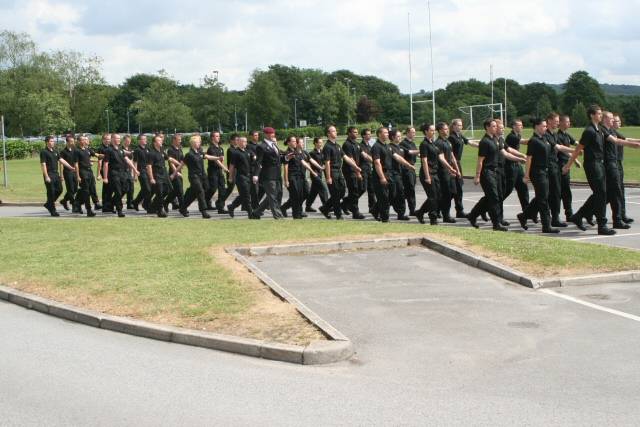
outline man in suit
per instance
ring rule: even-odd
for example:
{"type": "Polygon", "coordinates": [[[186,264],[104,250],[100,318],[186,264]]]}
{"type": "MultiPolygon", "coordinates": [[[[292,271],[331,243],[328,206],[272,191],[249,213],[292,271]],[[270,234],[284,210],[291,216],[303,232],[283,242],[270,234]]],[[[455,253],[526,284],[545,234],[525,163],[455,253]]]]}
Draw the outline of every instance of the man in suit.
{"type": "Polygon", "coordinates": [[[278,148],[274,129],[270,127],[263,128],[264,140],[259,144],[256,150],[256,167],[253,178],[253,183],[256,184],[260,183],[265,193],[266,197],[260,204],[254,214],[261,216],[267,207],[272,211],[273,218],[277,220],[283,218],[281,207],[282,191],[282,181],[281,168],[283,161],[283,154],[278,148]]]}

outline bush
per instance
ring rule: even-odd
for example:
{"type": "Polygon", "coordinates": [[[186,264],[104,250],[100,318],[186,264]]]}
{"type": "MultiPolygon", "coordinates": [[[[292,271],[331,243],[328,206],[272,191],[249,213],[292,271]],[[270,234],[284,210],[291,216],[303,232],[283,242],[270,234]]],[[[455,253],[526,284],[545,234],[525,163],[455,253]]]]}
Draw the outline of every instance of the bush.
{"type": "Polygon", "coordinates": [[[6,150],[7,160],[22,159],[32,156],[37,155],[45,147],[45,143],[41,141],[30,142],[22,140],[7,140],[6,143],[6,150]]]}

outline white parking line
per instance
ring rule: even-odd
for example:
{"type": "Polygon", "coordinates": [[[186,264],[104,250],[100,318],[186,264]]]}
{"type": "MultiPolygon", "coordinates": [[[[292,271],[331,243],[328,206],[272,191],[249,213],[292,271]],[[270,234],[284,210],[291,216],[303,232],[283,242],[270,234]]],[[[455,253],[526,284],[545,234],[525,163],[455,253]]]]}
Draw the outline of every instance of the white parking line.
{"type": "Polygon", "coordinates": [[[601,311],[605,312],[625,318],[636,321],[640,322],[640,316],[638,316],[627,313],[595,304],[570,296],[559,293],[550,289],[541,289],[540,292],[541,292],[582,305],[601,311]]]}
{"type": "Polygon", "coordinates": [[[602,235],[585,237],[573,238],[570,240],[576,240],[574,241],[583,240],[601,239],[610,238],[622,237],[631,236],[636,236],[640,235],[640,233],[628,233],[624,234],[622,233],[618,233],[618,234],[610,236],[606,236],[602,235]]]}

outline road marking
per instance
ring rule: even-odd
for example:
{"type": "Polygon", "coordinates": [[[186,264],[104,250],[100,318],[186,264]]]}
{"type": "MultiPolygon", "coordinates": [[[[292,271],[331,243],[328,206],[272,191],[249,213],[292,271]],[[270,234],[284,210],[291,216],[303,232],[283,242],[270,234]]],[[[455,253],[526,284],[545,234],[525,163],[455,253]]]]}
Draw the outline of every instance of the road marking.
{"type": "Polygon", "coordinates": [[[575,241],[582,240],[603,239],[608,238],[624,237],[631,236],[636,236],[640,235],[640,233],[631,233],[623,234],[619,233],[619,234],[609,236],[601,235],[596,236],[582,237],[570,239],[575,241]]]}
{"type": "Polygon", "coordinates": [[[625,203],[629,204],[640,205],[640,202],[634,202],[626,201],[625,203]]]}
{"type": "Polygon", "coordinates": [[[574,297],[559,293],[550,289],[541,289],[540,291],[544,293],[582,305],[601,311],[605,312],[625,318],[636,321],[640,322],[640,316],[633,315],[628,313],[609,308],[599,305],[582,300],[574,297]]]}

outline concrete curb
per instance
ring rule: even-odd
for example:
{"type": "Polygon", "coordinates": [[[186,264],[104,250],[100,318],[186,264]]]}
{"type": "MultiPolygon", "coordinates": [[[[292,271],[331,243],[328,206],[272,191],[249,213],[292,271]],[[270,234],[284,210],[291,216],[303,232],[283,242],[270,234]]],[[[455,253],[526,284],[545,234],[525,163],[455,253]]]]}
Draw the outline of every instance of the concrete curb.
{"type": "Polygon", "coordinates": [[[626,272],[620,272],[597,274],[582,276],[569,277],[554,279],[540,281],[540,287],[545,288],[592,285],[616,282],[640,282],[640,271],[628,271],[626,272]]]}
{"type": "Polygon", "coordinates": [[[35,202],[6,202],[0,201],[0,207],[42,207],[44,202],[43,203],[35,202]]]}
{"type": "Polygon", "coordinates": [[[20,306],[63,319],[102,329],[163,341],[223,351],[272,360],[309,365],[314,364],[328,364],[349,358],[354,352],[350,341],[315,341],[306,346],[290,345],[271,342],[162,325],[128,318],[108,315],[98,312],[79,308],[30,294],[0,285],[0,299],[20,306]]]}

